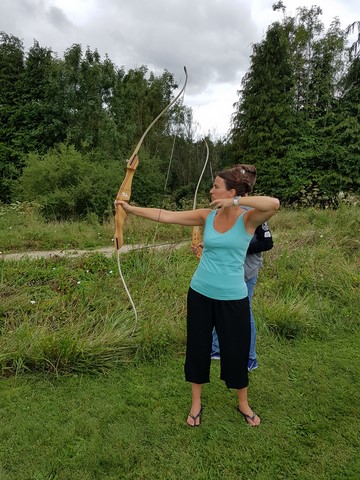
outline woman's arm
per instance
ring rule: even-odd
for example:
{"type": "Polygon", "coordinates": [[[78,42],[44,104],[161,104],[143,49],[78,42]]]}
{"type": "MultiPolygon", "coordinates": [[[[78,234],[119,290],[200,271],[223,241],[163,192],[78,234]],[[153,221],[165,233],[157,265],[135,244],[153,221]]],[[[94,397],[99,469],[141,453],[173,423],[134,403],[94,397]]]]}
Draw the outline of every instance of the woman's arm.
{"type": "Polygon", "coordinates": [[[241,197],[241,203],[245,206],[252,207],[252,210],[247,211],[244,216],[244,223],[246,228],[249,233],[254,233],[257,227],[262,224],[266,222],[277,212],[280,207],[280,202],[277,198],[265,196],[250,196],[246,197],[241,197]]]}
{"type": "Polygon", "coordinates": [[[207,215],[211,212],[211,209],[201,209],[186,211],[172,211],[156,208],[137,207],[129,204],[123,201],[115,201],[115,206],[120,205],[126,212],[161,223],[185,225],[188,226],[204,226],[207,215]]]}
{"type": "MultiPolygon", "coordinates": [[[[246,196],[241,198],[241,205],[246,206],[251,208],[251,210],[247,211],[244,216],[244,223],[247,230],[250,234],[254,234],[256,227],[266,222],[273,216],[280,207],[280,203],[277,198],[265,196],[246,196]]],[[[216,208],[228,208],[234,206],[233,198],[228,198],[224,199],[218,199],[212,202],[211,205],[216,208]]]]}

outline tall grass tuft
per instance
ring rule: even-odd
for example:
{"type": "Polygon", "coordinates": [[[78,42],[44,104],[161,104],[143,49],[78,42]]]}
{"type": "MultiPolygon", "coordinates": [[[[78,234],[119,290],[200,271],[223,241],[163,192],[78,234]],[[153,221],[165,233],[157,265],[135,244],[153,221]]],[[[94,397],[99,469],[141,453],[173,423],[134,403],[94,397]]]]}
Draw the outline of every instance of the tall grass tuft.
{"type": "Polygon", "coordinates": [[[3,332],[0,338],[0,366],[2,375],[17,374],[29,371],[42,371],[56,374],[73,373],[103,373],[120,364],[129,363],[137,347],[136,336],[132,335],[134,329],[127,312],[122,312],[117,316],[98,318],[84,314],[87,318],[78,318],[76,323],[72,321],[63,326],[56,328],[47,323],[41,324],[33,318],[26,318],[14,329],[7,329],[3,325],[3,332]]]}

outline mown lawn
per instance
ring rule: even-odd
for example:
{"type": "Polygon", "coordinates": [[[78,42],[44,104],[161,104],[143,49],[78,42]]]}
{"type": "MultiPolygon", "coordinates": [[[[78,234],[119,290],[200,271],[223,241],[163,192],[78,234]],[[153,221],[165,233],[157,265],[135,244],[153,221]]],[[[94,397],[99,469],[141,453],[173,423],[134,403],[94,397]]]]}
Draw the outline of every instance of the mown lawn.
{"type": "Polygon", "coordinates": [[[236,412],[234,392],[228,390],[219,379],[219,362],[212,362],[212,383],[204,389],[204,412],[201,428],[191,429],[184,424],[189,405],[189,387],[183,380],[183,356],[168,356],[159,361],[124,367],[105,376],[69,376],[53,378],[36,375],[26,377],[3,379],[0,384],[1,395],[0,478],[6,480],[162,479],[355,479],[360,478],[359,438],[360,424],[359,410],[360,400],[360,333],[352,336],[340,337],[331,341],[305,340],[293,343],[269,338],[259,338],[259,368],[251,374],[250,396],[252,405],[263,419],[259,429],[251,429],[236,412]]]}

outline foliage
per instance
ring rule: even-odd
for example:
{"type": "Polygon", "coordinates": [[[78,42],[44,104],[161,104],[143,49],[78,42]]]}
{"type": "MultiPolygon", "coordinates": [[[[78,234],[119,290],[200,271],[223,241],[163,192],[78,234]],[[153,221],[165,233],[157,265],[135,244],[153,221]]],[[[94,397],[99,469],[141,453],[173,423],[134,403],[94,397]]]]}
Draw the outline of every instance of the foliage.
{"type": "Polygon", "coordinates": [[[93,212],[101,217],[109,206],[109,200],[117,185],[117,179],[113,176],[114,165],[103,165],[91,161],[89,157],[78,152],[71,146],[61,145],[43,156],[36,154],[30,155],[25,169],[16,189],[17,198],[26,198],[30,201],[34,201],[41,205],[42,211],[46,218],[63,219],[69,219],[79,217],[85,217],[88,213],[93,212]]]}
{"type": "Polygon", "coordinates": [[[315,199],[314,205],[336,205],[339,192],[359,193],[360,163],[358,152],[359,122],[357,77],[358,59],[346,59],[346,32],[340,28],[338,20],[333,21],[326,33],[320,18],[322,12],[319,7],[299,8],[296,17],[287,16],[282,2],[273,6],[275,10],[282,10],[284,14],[282,22],[275,22],[268,28],[264,41],[254,45],[250,68],[243,80],[232,123],[230,150],[233,160],[256,164],[258,171],[257,190],[280,198],[283,204],[301,203],[304,194],[315,199]]]}
{"type": "MultiPolygon", "coordinates": [[[[7,202],[14,200],[12,187],[22,173],[25,155],[29,154],[32,163],[62,144],[72,145],[81,155],[90,155],[100,163],[102,168],[127,157],[138,141],[145,129],[164,107],[170,102],[173,90],[177,87],[171,74],[166,71],[157,77],[144,66],[125,72],[123,68],[116,67],[106,55],[104,61],[96,50],[92,51],[89,46],[84,53],[80,44],[75,44],[66,50],[63,59],[59,59],[50,49],[41,47],[37,40],[25,55],[21,40],[2,32],[0,38],[0,121],[0,169],[3,181],[0,191],[0,201],[7,202]]],[[[145,149],[153,150],[155,156],[163,158],[170,152],[174,119],[170,111],[160,119],[148,135],[144,143],[145,149]]],[[[66,198],[54,202],[68,204],[71,200],[66,198]]],[[[69,210],[78,211],[76,205],[69,210]]],[[[178,105],[177,109],[180,113],[183,109],[178,105]]]]}
{"type": "MultiPolygon", "coordinates": [[[[273,9],[281,13],[281,19],[270,24],[263,40],[253,45],[250,67],[242,79],[229,136],[212,142],[209,138],[211,168],[207,169],[199,191],[205,196],[212,182],[213,172],[240,162],[256,164],[258,172],[257,191],[279,197],[283,205],[297,205],[305,198],[314,198],[314,205],[337,205],[338,193],[359,194],[360,185],[359,130],[359,40],[348,47],[349,34],[360,24],[356,21],[343,30],[336,18],[326,31],[321,19],[322,11],[318,6],[298,7],[296,16],[289,16],[282,1],[274,4],[273,9]]],[[[171,100],[177,84],[172,73],[166,70],[157,76],[145,65],[129,70],[115,65],[107,55],[102,59],[97,49],[72,44],[60,59],[50,48],[41,47],[37,40],[26,53],[19,38],[1,32],[0,40],[0,202],[11,203],[15,200],[28,201],[27,193],[31,191],[30,197],[38,200],[42,195],[42,187],[29,180],[29,169],[35,171],[36,162],[42,179],[47,173],[45,158],[64,146],[72,147],[78,163],[74,177],[83,172],[85,165],[89,170],[89,180],[74,180],[43,198],[45,215],[59,218],[84,217],[91,211],[101,219],[109,215],[112,201],[120,184],[110,172],[124,173],[125,162],[148,126],[171,100]],[[98,187],[94,189],[96,175],[99,179],[98,187]]],[[[143,205],[162,205],[164,192],[169,198],[169,203],[177,208],[190,204],[205,156],[203,143],[198,137],[191,109],[180,101],[163,115],[146,137],[139,155],[140,165],[134,188],[134,201],[143,205]]]]}

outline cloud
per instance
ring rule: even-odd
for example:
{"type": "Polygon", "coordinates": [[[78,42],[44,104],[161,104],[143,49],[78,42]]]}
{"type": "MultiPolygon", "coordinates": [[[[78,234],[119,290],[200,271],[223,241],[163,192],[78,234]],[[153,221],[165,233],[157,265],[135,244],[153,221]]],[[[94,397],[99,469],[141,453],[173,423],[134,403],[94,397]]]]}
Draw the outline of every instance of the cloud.
{"type": "Polygon", "coordinates": [[[81,43],[84,49],[88,46],[92,49],[97,48],[102,55],[109,54],[110,58],[119,66],[123,65],[126,69],[146,65],[157,71],[168,70],[181,77],[182,68],[185,64],[191,72],[191,89],[194,94],[213,82],[230,82],[237,78],[239,71],[247,68],[251,41],[256,41],[256,25],[252,19],[248,0],[238,0],[145,0],[101,0],[91,2],[51,0],[5,0],[5,6],[2,1],[0,9],[3,13],[7,33],[23,37],[28,46],[35,37],[41,45],[45,44],[61,54],[74,43],[81,43]],[[21,17],[21,22],[15,19],[21,17]]]}
{"type": "MultiPolygon", "coordinates": [[[[36,38],[41,46],[50,48],[60,56],[74,43],[80,43],[85,51],[88,46],[93,50],[97,49],[103,58],[106,53],[117,66],[123,66],[126,70],[146,65],[157,74],[167,70],[174,74],[175,80],[180,83],[184,80],[183,66],[188,67],[189,79],[185,102],[193,108],[199,121],[206,123],[204,130],[218,128],[222,133],[228,129],[228,122],[242,77],[249,67],[252,44],[260,42],[269,24],[282,17],[281,12],[272,12],[274,0],[74,0],[0,0],[1,29],[22,39],[27,50],[36,38]],[[210,119],[211,104],[215,115],[210,119]]],[[[284,0],[289,15],[295,15],[299,6],[319,5],[323,10],[322,20],[328,24],[338,14],[343,28],[355,20],[360,20],[360,3],[356,0],[284,0]]]]}
{"type": "Polygon", "coordinates": [[[235,79],[239,70],[246,69],[250,48],[250,43],[256,39],[256,27],[251,18],[251,13],[246,0],[208,0],[204,1],[184,0],[153,0],[152,2],[141,0],[123,1],[108,0],[101,2],[93,2],[91,10],[87,12],[87,23],[81,26],[81,30],[67,38],[73,43],[78,42],[97,49],[102,53],[107,53],[116,64],[131,68],[145,64],[156,71],[168,70],[177,74],[181,73],[184,64],[191,72],[191,90],[196,92],[211,82],[229,82],[235,79]]]}
{"type": "Polygon", "coordinates": [[[57,7],[51,6],[49,10],[46,13],[46,17],[48,18],[50,25],[51,25],[57,28],[60,32],[64,32],[69,31],[73,28],[73,24],[69,21],[67,17],[62,10],[57,7]]]}

